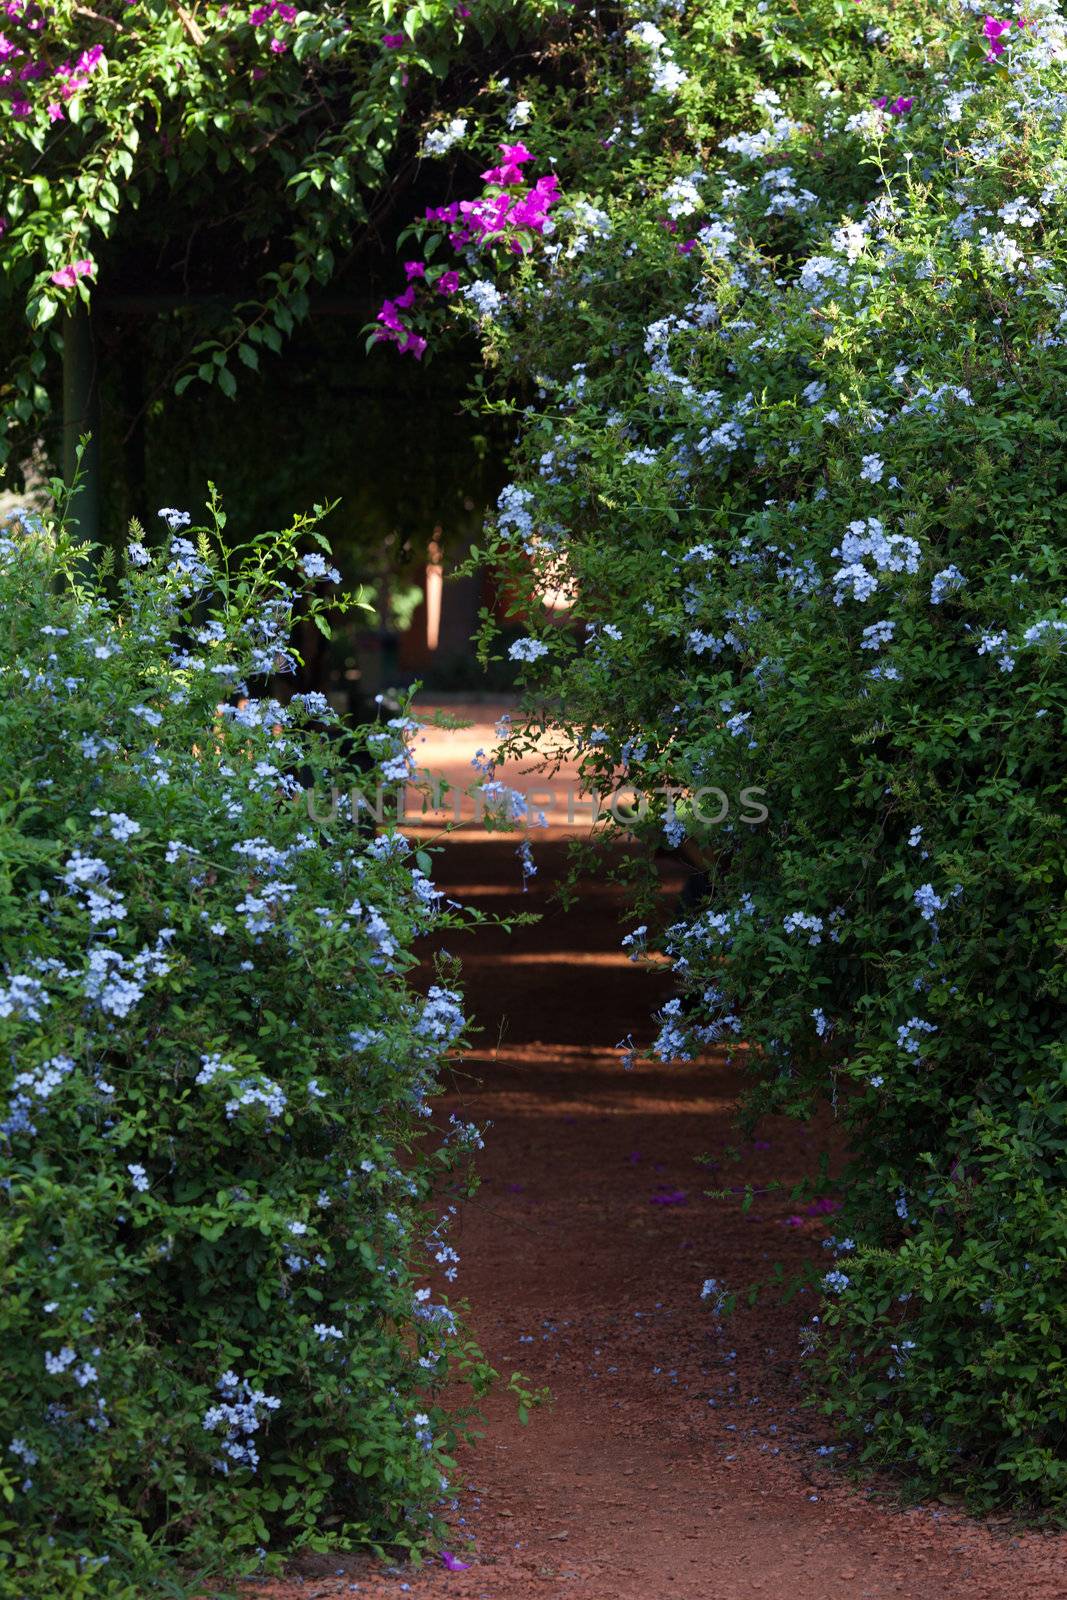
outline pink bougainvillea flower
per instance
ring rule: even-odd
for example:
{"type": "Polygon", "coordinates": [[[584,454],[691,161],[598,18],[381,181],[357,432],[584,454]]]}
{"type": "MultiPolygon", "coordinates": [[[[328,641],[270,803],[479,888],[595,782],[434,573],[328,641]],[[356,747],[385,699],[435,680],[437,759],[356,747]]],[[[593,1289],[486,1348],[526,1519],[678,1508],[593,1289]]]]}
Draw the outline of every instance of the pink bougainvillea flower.
{"type": "Polygon", "coordinates": [[[401,334],[407,332],[397,312],[397,301],[386,299],[377,315],[377,320],[394,334],[401,334]]]}
{"type": "MultiPolygon", "coordinates": [[[[985,58],[987,62],[992,62],[1004,52],[1006,45],[1002,40],[1001,36],[1010,30],[1012,23],[1011,19],[1000,20],[990,15],[985,15],[982,32],[984,36],[989,42],[989,48],[985,58]]],[[[1019,27],[1024,25],[1020,20],[1019,27]]]]}
{"type": "Polygon", "coordinates": [[[288,49],[288,43],[279,37],[275,36],[270,41],[270,47],[271,52],[277,55],[283,55],[288,49]]]}
{"type": "Polygon", "coordinates": [[[411,354],[419,361],[427,346],[427,340],[423,337],[410,331],[405,341],[399,345],[399,354],[411,354]]]}
{"type": "Polygon", "coordinates": [[[63,99],[69,99],[76,93],[87,87],[89,83],[89,75],[105,60],[103,48],[99,46],[94,46],[81,54],[75,63],[67,62],[62,63],[55,69],[54,76],[63,81],[63,88],[59,91],[63,99]]]}
{"type": "Polygon", "coordinates": [[[405,43],[405,35],[401,33],[399,34],[381,34],[381,41],[386,48],[391,49],[400,49],[405,43]]]}
{"type": "Polygon", "coordinates": [[[804,1219],[800,1216],[794,1214],[784,1219],[782,1225],[791,1228],[795,1228],[803,1226],[804,1219]]]}
{"type": "Polygon", "coordinates": [[[689,239],[678,244],[676,247],[677,252],[683,256],[690,254],[695,247],[697,241],[694,239],[689,239]]]}
{"type": "Polygon", "coordinates": [[[31,103],[27,100],[23,98],[16,98],[11,101],[10,112],[11,116],[15,118],[22,119],[27,117],[31,114],[32,108],[31,103]]]}
{"type": "Polygon", "coordinates": [[[840,1209],[842,1202],[828,1197],[819,1197],[805,1208],[805,1216],[816,1216],[833,1213],[840,1209]]]}
{"type": "Polygon", "coordinates": [[[533,155],[522,142],[512,145],[501,143],[498,147],[502,153],[503,159],[500,165],[489,169],[481,175],[485,182],[506,187],[514,185],[523,181],[521,168],[524,163],[533,159],[533,155]]]}
{"type": "Polygon", "coordinates": [[[424,278],[426,270],[424,263],[419,261],[408,261],[403,263],[404,272],[409,281],[418,278],[424,278]]]}
{"type": "Polygon", "coordinates": [[[91,259],[81,259],[52,273],[49,280],[59,287],[74,287],[79,278],[92,275],[95,271],[95,265],[91,259]]]}
{"type": "Polygon", "coordinates": [[[484,183],[507,187],[522,182],[521,168],[515,166],[507,166],[502,164],[488,169],[480,175],[484,183]]]}
{"type": "Polygon", "coordinates": [[[64,120],[65,114],[59,101],[53,101],[47,104],[47,111],[50,121],[55,122],[64,120]]]}
{"type": "Polygon", "coordinates": [[[914,103],[914,98],[899,96],[891,104],[886,95],[873,100],[872,105],[877,109],[886,110],[890,116],[903,116],[911,109],[914,103]]]}
{"type": "Polygon", "coordinates": [[[526,196],[513,203],[507,221],[513,226],[540,233],[543,229],[549,208],[558,201],[558,177],[554,173],[541,176],[526,196]]]}
{"type": "Polygon", "coordinates": [[[444,295],[454,294],[459,289],[459,274],[455,271],[447,271],[436,280],[435,287],[438,293],[444,295]]]}
{"type": "Polygon", "coordinates": [[[291,23],[296,20],[297,8],[285,0],[268,0],[268,3],[256,7],[249,13],[249,21],[253,27],[263,26],[276,15],[280,20],[291,23]]]}
{"type": "Polygon", "coordinates": [[[901,96],[891,103],[888,109],[890,115],[897,116],[903,116],[911,109],[914,103],[913,97],[905,97],[901,96]]]}
{"type": "Polygon", "coordinates": [[[445,1568],[450,1571],[461,1571],[470,1570],[470,1564],[462,1562],[455,1555],[448,1551],[441,1551],[441,1557],[442,1563],[445,1568]]]}

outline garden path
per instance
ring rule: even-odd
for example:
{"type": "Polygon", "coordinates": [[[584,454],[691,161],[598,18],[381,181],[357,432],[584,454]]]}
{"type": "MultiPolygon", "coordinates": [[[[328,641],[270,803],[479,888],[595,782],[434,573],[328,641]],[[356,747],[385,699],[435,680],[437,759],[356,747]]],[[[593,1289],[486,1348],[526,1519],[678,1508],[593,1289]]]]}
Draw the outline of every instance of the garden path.
{"type": "MultiPolygon", "coordinates": [[[[788,1272],[806,1258],[821,1264],[833,1217],[776,1193],[759,1196],[749,1212],[706,1196],[706,1188],[801,1177],[833,1138],[775,1121],[730,1159],[739,1075],[721,1062],[622,1070],[614,1044],[628,1033],[648,1037],[648,1013],[668,991],[662,978],[637,973],[619,949],[621,893],[603,879],[589,884],[577,908],[566,914],[549,900],[564,859],[566,828],[556,826],[535,847],[538,875],[524,894],[515,839],[464,828],[449,841],[435,876],[449,894],[492,911],[537,910],[544,918],[537,926],[451,943],[464,962],[467,994],[483,1030],[475,1049],[456,1065],[440,1110],[491,1124],[480,1164],[483,1188],[466,1209],[457,1243],[473,1329],[494,1364],[551,1387],[554,1401],[522,1427],[508,1396],[492,1399],[484,1439],[463,1454],[453,1552],[468,1568],[382,1569],[362,1560],[331,1558],[303,1564],[286,1584],[256,1585],[248,1592],[283,1600],[412,1595],[413,1600],[743,1600],[1053,1600],[1067,1596],[1067,1536],[1017,1535],[1004,1524],[977,1524],[942,1503],[901,1508],[886,1484],[851,1485],[835,1470],[828,1429],[800,1406],[799,1329],[815,1309],[809,1292],[775,1308],[742,1310],[721,1329],[699,1295],[705,1277],[741,1287],[780,1261],[788,1272]],[[712,1176],[699,1161],[709,1155],[721,1164],[712,1176]]],[[[492,728],[482,726],[435,750],[458,776],[476,743],[491,744],[492,728]]],[[[665,893],[679,885],[665,868],[665,893]]]]}

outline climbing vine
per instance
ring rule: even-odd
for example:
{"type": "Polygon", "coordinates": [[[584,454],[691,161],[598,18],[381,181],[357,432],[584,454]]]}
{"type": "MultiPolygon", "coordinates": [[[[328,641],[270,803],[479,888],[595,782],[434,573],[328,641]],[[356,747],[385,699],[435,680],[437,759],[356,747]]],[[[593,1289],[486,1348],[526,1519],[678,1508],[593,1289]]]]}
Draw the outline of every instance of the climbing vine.
{"type": "Polygon", "coordinates": [[[218,292],[221,302],[213,323],[179,368],[177,386],[207,382],[233,397],[241,368],[256,369],[264,352],[277,351],[309,308],[309,295],[331,283],[378,220],[393,185],[409,180],[419,161],[444,153],[466,100],[487,94],[498,107],[506,96],[506,62],[549,44],[563,0],[482,0],[474,7],[434,0],[403,8],[388,0],[355,6],[336,0],[312,9],[272,0],[256,5],[108,0],[95,9],[67,0],[43,8],[32,0],[12,0],[4,7],[0,43],[0,314],[8,359],[0,395],[6,429],[0,449],[24,449],[58,398],[50,359],[60,337],[61,314],[119,287],[170,294],[218,292]]]}

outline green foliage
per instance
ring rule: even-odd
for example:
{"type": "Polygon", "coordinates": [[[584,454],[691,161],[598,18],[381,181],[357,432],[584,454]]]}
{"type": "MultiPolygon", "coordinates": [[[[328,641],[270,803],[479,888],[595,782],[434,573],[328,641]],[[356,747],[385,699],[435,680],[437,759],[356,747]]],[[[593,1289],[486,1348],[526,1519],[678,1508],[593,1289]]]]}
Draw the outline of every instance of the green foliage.
{"type": "Polygon", "coordinates": [[[666,1060],[745,1039],[753,1080],[751,1108],[803,1115],[823,1101],[847,1124],[853,1153],[824,1307],[806,1335],[826,1408],[866,1462],[892,1463],[922,1485],[967,1493],[975,1504],[1065,1505],[1067,1059],[1064,1054],[1064,732],[1067,715],[1064,427],[1064,28],[1050,6],[998,37],[968,8],[817,5],[741,8],[708,0],[655,16],[636,3],[595,100],[575,90],[583,159],[567,160],[567,122],[557,107],[526,135],[536,153],[556,152],[563,194],[551,242],[492,270],[506,300],[482,328],[503,411],[523,405],[515,482],[503,493],[490,550],[529,637],[515,645],[535,703],[556,706],[589,782],[609,791],[623,775],[651,800],[641,832],[703,863],[705,896],[662,935],[682,991],[661,1016],[656,1047],[666,1060]],[[751,789],[761,790],[767,821],[743,813],[751,789]],[[575,604],[562,614],[545,597],[570,591],[575,604]]]}
{"type": "Polygon", "coordinates": [[[406,983],[418,935],[451,920],[402,836],[360,831],[346,795],[407,771],[406,717],[352,736],[334,724],[322,696],[257,696],[254,687],[293,667],[288,639],[297,615],[329,628],[322,586],[334,579],[310,518],[227,553],[216,506],[209,528],[184,531],[179,513],[157,551],[135,538],[114,581],[86,576],[86,552],[29,516],[6,526],[0,549],[0,963],[0,1023],[6,1068],[0,1110],[0,1338],[6,1357],[0,1404],[0,1550],[12,1563],[3,1594],[114,1596],[182,1593],[176,1571],[233,1572],[298,1547],[418,1548],[431,1538],[461,1419],[440,1403],[445,1382],[482,1388],[491,1375],[448,1307],[415,1285],[435,1257],[450,1273],[446,1226],[430,1209],[431,1192],[465,1161],[477,1131],[458,1124],[426,1154],[417,1133],[440,1056],[464,1027],[458,996],[445,980],[420,999],[406,983]]]}
{"type": "Polygon", "coordinates": [[[0,391],[8,447],[33,438],[56,395],[49,359],[60,338],[61,315],[103,291],[214,302],[202,338],[182,355],[171,381],[212,385],[232,398],[241,373],[280,348],[308,312],[311,294],[332,282],[381,224],[393,187],[410,183],[422,133],[479,87],[494,66],[543,31],[561,10],[560,0],[484,1],[469,14],[449,0],[423,0],[405,9],[385,0],[356,5],[336,0],[307,11],[288,4],[236,7],[214,1],[188,8],[160,0],[103,0],[98,8],[60,0],[46,12],[16,3],[4,20],[9,109],[0,122],[0,307],[7,368],[0,391]]]}

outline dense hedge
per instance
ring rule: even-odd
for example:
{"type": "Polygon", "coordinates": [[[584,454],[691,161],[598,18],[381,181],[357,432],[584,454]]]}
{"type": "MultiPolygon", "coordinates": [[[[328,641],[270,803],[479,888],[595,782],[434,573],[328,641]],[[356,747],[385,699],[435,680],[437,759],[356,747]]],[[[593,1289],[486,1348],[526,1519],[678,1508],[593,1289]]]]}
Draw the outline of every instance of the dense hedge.
{"type": "Polygon", "coordinates": [[[321,695],[276,699],[255,689],[293,665],[287,641],[295,613],[321,620],[334,573],[308,520],[227,554],[218,534],[165,512],[162,538],[134,537],[120,575],[87,577],[84,553],[28,516],[6,524],[0,544],[0,841],[0,1023],[5,1077],[0,1104],[0,1495],[0,1589],[11,1596],[184,1594],[179,1570],[255,1569],[268,1551],[326,1544],[415,1547],[433,1535],[456,1430],[438,1398],[445,1381],[481,1382],[489,1375],[448,1308],[417,1281],[429,1269],[455,1276],[446,1223],[427,1207],[434,1178],[463,1162],[476,1132],[458,1123],[431,1157],[416,1142],[439,1058],[464,1026],[459,996],[445,982],[422,999],[407,987],[414,938],[452,918],[401,834],[359,831],[342,801],[332,819],[322,793],[400,780],[410,765],[403,717],[368,730],[371,761],[339,735],[321,695]]]}
{"type": "MultiPolygon", "coordinates": [[[[927,1485],[967,1491],[975,1501],[1064,1502],[1067,1485],[1067,1221],[1063,1185],[1065,1145],[1063,747],[1067,656],[1064,281],[1067,45],[1058,10],[1043,3],[993,18],[970,6],[694,1],[685,7],[637,5],[564,116],[550,103],[525,128],[531,153],[554,161],[560,196],[541,237],[457,239],[459,280],[490,285],[466,296],[504,400],[519,416],[515,482],[503,493],[490,546],[530,633],[511,648],[537,698],[556,704],[587,775],[606,790],[623,774],[655,799],[645,831],[705,859],[706,898],[664,934],[683,992],[661,1017],[657,1048],[666,1060],[744,1038],[758,1107],[802,1113],[827,1100],[847,1125],[854,1154],[824,1308],[806,1333],[829,1412],[869,1461],[894,1463],[927,1485]],[[767,822],[744,822],[741,790],[763,787],[767,822]],[[568,613],[543,602],[570,589],[568,613]]],[[[519,195],[521,174],[489,179],[519,195]]]]}

